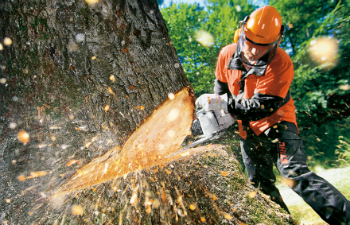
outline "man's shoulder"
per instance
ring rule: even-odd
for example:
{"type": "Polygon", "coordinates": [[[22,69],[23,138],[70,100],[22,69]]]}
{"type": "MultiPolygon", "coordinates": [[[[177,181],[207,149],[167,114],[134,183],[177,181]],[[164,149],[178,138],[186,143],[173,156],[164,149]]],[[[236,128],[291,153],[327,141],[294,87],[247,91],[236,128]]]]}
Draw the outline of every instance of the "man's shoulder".
{"type": "Polygon", "coordinates": [[[279,47],[278,47],[275,55],[275,59],[277,60],[290,61],[290,62],[292,61],[289,55],[286,51],[279,47]]]}
{"type": "Polygon", "coordinates": [[[231,57],[234,53],[236,49],[237,45],[236,43],[232,43],[232,44],[227,45],[222,48],[220,52],[220,55],[228,57],[231,57]]]}
{"type": "MultiPolygon", "coordinates": [[[[278,74],[280,74],[281,71],[293,71],[293,63],[290,57],[287,52],[285,52],[282,48],[278,48],[275,55],[273,60],[272,61],[268,66],[268,72],[272,72],[278,74]]],[[[295,73],[293,72],[289,73],[292,75],[295,73]]]]}

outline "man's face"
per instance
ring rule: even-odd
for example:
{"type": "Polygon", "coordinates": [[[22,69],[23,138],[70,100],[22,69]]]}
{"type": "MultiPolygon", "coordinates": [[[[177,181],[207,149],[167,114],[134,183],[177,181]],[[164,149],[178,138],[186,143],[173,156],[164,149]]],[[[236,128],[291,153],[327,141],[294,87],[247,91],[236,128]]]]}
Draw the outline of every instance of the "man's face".
{"type": "Polygon", "coordinates": [[[242,51],[245,58],[250,61],[256,61],[267,53],[273,46],[273,45],[264,46],[256,45],[247,40],[244,40],[243,50],[242,51]]]}

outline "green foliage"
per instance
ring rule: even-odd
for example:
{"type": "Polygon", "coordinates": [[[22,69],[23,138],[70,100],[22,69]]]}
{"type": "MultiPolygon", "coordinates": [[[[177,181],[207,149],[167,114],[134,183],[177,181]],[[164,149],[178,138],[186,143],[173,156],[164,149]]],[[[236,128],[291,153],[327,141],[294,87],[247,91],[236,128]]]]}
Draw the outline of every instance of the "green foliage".
{"type": "Polygon", "coordinates": [[[194,90],[207,90],[207,82],[213,77],[208,77],[208,72],[199,81],[199,74],[209,69],[207,68],[205,62],[205,57],[209,53],[208,49],[201,47],[198,42],[195,41],[195,32],[200,29],[207,15],[205,11],[197,5],[179,4],[180,5],[173,4],[173,5],[162,10],[163,16],[167,24],[172,42],[177,51],[184,70],[192,84],[196,84],[197,88],[194,90]]]}
{"type": "Polygon", "coordinates": [[[213,81],[215,77],[215,70],[217,57],[221,48],[228,44],[232,43],[233,39],[233,35],[238,25],[238,22],[248,15],[254,10],[253,6],[248,4],[245,0],[232,1],[220,0],[210,0],[206,6],[206,9],[195,4],[174,4],[167,8],[162,9],[162,15],[166,22],[172,42],[177,51],[180,60],[187,76],[191,82],[195,90],[196,96],[206,93],[213,93],[213,81]],[[206,47],[200,44],[196,39],[196,32],[203,30],[211,34],[214,38],[214,44],[210,47],[206,47]]]}
{"type": "Polygon", "coordinates": [[[350,158],[350,149],[349,147],[350,133],[348,132],[350,127],[350,118],[345,118],[341,122],[335,121],[330,121],[321,125],[314,124],[307,129],[303,129],[303,135],[304,147],[306,152],[309,157],[309,166],[312,167],[319,165],[322,165],[322,167],[327,168],[336,166],[341,165],[348,166],[350,158]]]}
{"type": "Polygon", "coordinates": [[[286,37],[281,44],[282,47],[290,51],[295,69],[295,76],[291,88],[292,96],[295,101],[298,123],[304,142],[305,147],[312,160],[311,165],[321,161],[329,161],[329,165],[334,164],[339,151],[336,146],[342,145],[338,136],[346,136],[347,130],[343,125],[348,124],[347,118],[350,114],[350,92],[349,88],[350,78],[350,70],[348,60],[350,49],[350,25],[349,27],[350,17],[348,11],[350,4],[350,0],[344,1],[327,0],[325,1],[303,0],[296,1],[276,0],[271,0],[270,4],[274,6],[281,13],[283,22],[290,25],[286,33],[286,37]],[[314,62],[310,55],[310,47],[316,38],[324,37],[333,38],[339,42],[339,50],[335,61],[331,63],[326,61],[321,64],[314,62]]]}
{"type": "MultiPolygon", "coordinates": [[[[337,0],[318,1],[314,0],[270,0],[269,3],[281,13],[283,23],[288,25],[285,37],[280,46],[290,54],[294,63],[295,75],[291,88],[292,96],[295,102],[299,129],[305,141],[304,145],[314,164],[320,161],[328,160],[330,165],[336,162],[336,157],[341,155],[347,159],[344,154],[339,153],[341,149],[335,146],[346,146],[346,140],[337,138],[341,136],[348,137],[341,132],[347,133],[343,125],[349,123],[346,119],[350,114],[350,70],[349,66],[350,44],[350,15],[348,11],[350,0],[341,1],[337,0]],[[318,37],[331,37],[339,41],[339,50],[332,67],[328,63],[319,64],[311,60],[309,49],[312,42],[318,37]]],[[[209,0],[205,8],[198,5],[176,4],[161,10],[168,27],[171,40],[176,49],[181,62],[187,76],[195,89],[196,96],[213,92],[213,81],[215,77],[215,70],[217,57],[221,48],[232,42],[233,35],[238,26],[240,21],[254,10],[254,6],[248,0],[218,0],[209,0]],[[203,46],[195,38],[198,30],[205,30],[214,36],[214,44],[210,47],[203,46]]]]}
{"type": "Polygon", "coordinates": [[[349,100],[350,91],[343,87],[349,84],[349,80],[350,70],[348,66],[347,59],[350,52],[350,47],[349,43],[350,35],[349,23],[350,19],[347,9],[349,6],[349,0],[343,3],[340,1],[328,1],[322,2],[310,0],[306,1],[277,1],[273,0],[269,2],[281,12],[283,21],[293,25],[293,28],[288,30],[286,35],[287,37],[281,45],[288,49],[288,46],[294,46],[293,59],[295,70],[295,76],[291,88],[293,97],[296,101],[298,116],[301,120],[301,124],[308,126],[315,123],[320,125],[329,120],[340,119],[347,116],[349,112],[347,104],[349,100]],[[325,36],[332,37],[339,41],[338,63],[335,67],[327,69],[327,62],[319,65],[312,61],[309,54],[309,48],[312,42],[316,38],[325,36]]]}
{"type": "Polygon", "coordinates": [[[293,55],[303,48],[302,47],[301,44],[306,41],[313,37],[320,24],[328,14],[332,12],[332,11],[337,4],[337,1],[331,0],[320,1],[312,0],[270,0],[269,4],[275,7],[279,12],[281,14],[283,23],[288,25],[289,29],[286,31],[285,36],[286,36],[285,41],[281,43],[281,47],[286,47],[291,48],[293,55]]]}

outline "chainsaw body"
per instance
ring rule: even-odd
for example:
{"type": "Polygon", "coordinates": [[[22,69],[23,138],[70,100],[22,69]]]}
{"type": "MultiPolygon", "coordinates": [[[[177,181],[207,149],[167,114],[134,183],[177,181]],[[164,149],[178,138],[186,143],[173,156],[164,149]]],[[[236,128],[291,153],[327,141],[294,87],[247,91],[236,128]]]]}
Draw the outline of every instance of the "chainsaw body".
{"type": "Polygon", "coordinates": [[[199,138],[210,137],[215,136],[225,130],[234,123],[234,120],[230,114],[226,113],[222,110],[209,111],[205,111],[204,108],[196,113],[196,115],[199,120],[203,133],[203,135],[199,138]]]}
{"type": "Polygon", "coordinates": [[[197,140],[188,145],[180,151],[172,154],[167,157],[180,153],[188,149],[196,146],[204,142],[215,139],[219,138],[229,127],[235,123],[234,119],[229,113],[225,113],[222,109],[206,111],[202,109],[196,112],[196,118],[193,123],[191,130],[194,136],[200,135],[196,138],[197,140]]]}
{"type": "MultiPolygon", "coordinates": [[[[196,138],[199,139],[195,141],[186,147],[184,148],[187,149],[193,147],[206,141],[219,138],[230,126],[234,124],[235,120],[234,119],[229,113],[225,113],[222,109],[206,111],[204,109],[200,109],[196,114],[198,121],[193,121],[199,124],[202,132],[203,133],[196,138]]],[[[191,131],[194,133],[196,132],[191,131]]]]}

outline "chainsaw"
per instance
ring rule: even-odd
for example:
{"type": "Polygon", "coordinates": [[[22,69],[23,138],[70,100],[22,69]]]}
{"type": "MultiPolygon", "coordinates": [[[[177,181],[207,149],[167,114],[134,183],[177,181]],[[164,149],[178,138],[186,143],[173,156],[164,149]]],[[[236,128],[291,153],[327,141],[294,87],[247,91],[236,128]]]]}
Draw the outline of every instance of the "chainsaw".
{"type": "Polygon", "coordinates": [[[169,157],[187,150],[188,149],[210,140],[217,139],[224,134],[229,127],[235,123],[234,119],[229,113],[225,113],[223,109],[212,110],[206,111],[205,109],[201,109],[196,112],[196,118],[193,122],[191,129],[192,134],[196,139],[196,140],[179,151],[169,155],[169,157]]]}

